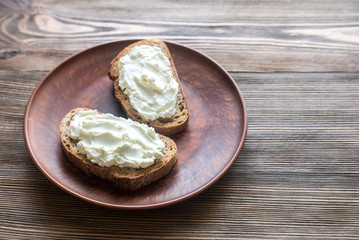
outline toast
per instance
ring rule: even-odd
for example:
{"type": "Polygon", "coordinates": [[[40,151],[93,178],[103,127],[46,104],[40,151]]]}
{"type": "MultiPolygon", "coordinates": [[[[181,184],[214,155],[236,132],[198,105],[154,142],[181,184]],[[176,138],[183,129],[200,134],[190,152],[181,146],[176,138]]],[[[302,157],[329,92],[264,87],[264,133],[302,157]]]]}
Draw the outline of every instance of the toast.
{"type": "Polygon", "coordinates": [[[175,66],[170,53],[166,45],[163,41],[152,39],[144,40],[134,43],[130,45],[124,49],[112,60],[110,69],[108,74],[109,74],[110,79],[114,80],[114,92],[115,96],[121,105],[123,109],[126,113],[128,117],[135,121],[147,124],[147,125],[152,127],[159,133],[166,135],[172,135],[180,132],[184,130],[187,126],[189,119],[189,110],[188,105],[179,80],[175,66]],[[119,60],[129,52],[135,47],[144,44],[159,47],[165,55],[169,60],[171,66],[171,70],[173,75],[179,86],[176,103],[176,110],[174,115],[168,118],[160,118],[150,121],[145,119],[133,108],[127,95],[124,93],[119,85],[119,60]]]}
{"type": "Polygon", "coordinates": [[[77,149],[77,141],[71,138],[69,126],[72,119],[77,112],[81,110],[90,110],[86,108],[76,108],[67,113],[61,122],[59,132],[63,148],[68,160],[74,164],[78,168],[88,175],[94,175],[105,180],[115,183],[120,189],[133,191],[137,189],[150,184],[166,176],[175,165],[177,161],[177,148],[175,142],[171,139],[160,134],[159,135],[161,139],[165,144],[164,157],[155,161],[155,163],[148,167],[136,169],[136,168],[112,166],[110,167],[103,167],[93,163],[83,154],[79,153],[77,149]]]}

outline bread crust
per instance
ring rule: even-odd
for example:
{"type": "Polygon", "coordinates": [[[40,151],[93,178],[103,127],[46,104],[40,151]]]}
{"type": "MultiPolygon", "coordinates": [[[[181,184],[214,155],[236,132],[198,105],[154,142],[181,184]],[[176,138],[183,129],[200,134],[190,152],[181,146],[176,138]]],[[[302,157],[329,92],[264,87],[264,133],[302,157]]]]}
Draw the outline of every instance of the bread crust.
{"type": "Polygon", "coordinates": [[[139,122],[144,123],[154,128],[159,133],[166,135],[173,135],[182,131],[185,130],[188,124],[190,114],[187,102],[181,86],[175,66],[170,53],[166,45],[163,41],[152,39],[145,40],[139,41],[130,45],[124,49],[112,60],[110,69],[109,74],[110,79],[114,80],[114,92],[115,96],[120,103],[129,118],[139,122]],[[143,44],[160,47],[164,54],[166,55],[170,62],[172,72],[174,77],[179,85],[179,89],[177,97],[176,106],[176,112],[172,117],[168,118],[161,118],[151,121],[146,120],[141,117],[137,110],[133,108],[128,97],[122,90],[119,85],[119,70],[118,66],[120,58],[124,56],[136,46],[145,45],[143,44]]]}
{"type": "Polygon", "coordinates": [[[77,148],[77,142],[70,137],[70,132],[69,127],[71,120],[76,113],[81,110],[90,110],[86,108],[76,108],[67,113],[60,123],[60,129],[59,134],[64,151],[69,161],[73,163],[78,168],[88,175],[94,175],[102,179],[110,181],[116,184],[119,189],[133,191],[157,181],[167,175],[177,162],[177,148],[175,142],[171,139],[160,134],[160,138],[164,141],[166,148],[164,158],[156,160],[154,164],[146,168],[136,169],[135,168],[111,166],[112,167],[102,167],[93,163],[82,154],[78,153],[77,148]]]}

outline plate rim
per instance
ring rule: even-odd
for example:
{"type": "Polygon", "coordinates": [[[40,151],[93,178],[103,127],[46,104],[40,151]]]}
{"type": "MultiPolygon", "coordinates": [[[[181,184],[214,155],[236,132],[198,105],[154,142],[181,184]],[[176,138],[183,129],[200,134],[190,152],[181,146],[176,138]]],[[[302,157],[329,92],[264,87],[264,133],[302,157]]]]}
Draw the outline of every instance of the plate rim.
{"type": "Polygon", "coordinates": [[[95,205],[117,209],[133,210],[140,209],[150,209],[168,206],[174,204],[184,201],[199,194],[210,187],[221,178],[227,172],[237,159],[245,143],[247,135],[248,125],[248,117],[247,110],[242,93],[241,92],[238,85],[226,70],[212,58],[192,48],[179,43],[165,40],[161,40],[166,43],[187,49],[199,55],[203,58],[207,59],[217,66],[221,71],[230,81],[233,86],[242,106],[243,116],[243,133],[234,154],[223,170],[208,182],[199,188],[189,193],[171,200],[156,203],[136,205],[120,204],[114,204],[89,198],[65,186],[53,178],[40,164],[36,158],[32,148],[31,147],[31,143],[29,139],[29,132],[28,120],[32,104],[37,93],[46,80],[58,69],[68,61],[87,51],[106,45],[114,44],[124,42],[134,42],[144,39],[123,39],[119,40],[101,43],[79,51],[67,57],[49,71],[45,75],[37,84],[30,96],[25,109],[23,121],[23,132],[25,144],[28,152],[32,160],[40,171],[54,184],[66,192],[90,203],[97,204],[95,205]]]}

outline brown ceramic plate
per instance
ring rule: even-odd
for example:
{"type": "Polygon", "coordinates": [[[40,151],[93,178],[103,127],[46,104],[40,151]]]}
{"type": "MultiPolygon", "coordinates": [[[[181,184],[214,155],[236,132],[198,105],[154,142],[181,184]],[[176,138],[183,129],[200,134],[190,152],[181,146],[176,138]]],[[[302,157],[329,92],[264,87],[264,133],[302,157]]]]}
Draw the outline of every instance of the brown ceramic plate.
{"type": "Polygon", "coordinates": [[[230,76],[223,68],[210,58],[194,50],[179,44],[167,42],[178,72],[189,106],[191,115],[187,130],[173,137],[178,147],[178,162],[174,169],[163,179],[135,192],[122,192],[109,183],[95,177],[88,177],[68,162],[63,151],[58,133],[61,119],[73,108],[84,107],[95,109],[105,113],[111,113],[115,115],[125,117],[120,105],[116,100],[113,93],[113,82],[108,77],[107,73],[109,69],[111,60],[125,47],[136,40],[127,40],[108,43],[90,48],[74,55],[64,61],[45,76],[35,89],[29,100],[24,117],[24,132],[27,148],[33,160],[40,170],[53,182],[64,190],[80,198],[99,205],[117,208],[130,209],[153,208],[173,204],[189,198],[203,191],[217,181],[227,171],[237,158],[244,144],[247,130],[247,115],[243,98],[236,84],[230,76]]]}

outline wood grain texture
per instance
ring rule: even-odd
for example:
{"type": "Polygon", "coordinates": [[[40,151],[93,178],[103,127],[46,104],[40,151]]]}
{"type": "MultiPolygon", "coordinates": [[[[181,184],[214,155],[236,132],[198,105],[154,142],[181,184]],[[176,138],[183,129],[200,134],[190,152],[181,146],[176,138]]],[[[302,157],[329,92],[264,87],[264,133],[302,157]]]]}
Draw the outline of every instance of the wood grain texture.
{"type": "Polygon", "coordinates": [[[7,239],[246,239],[357,239],[359,235],[359,133],[359,66],[358,47],[359,5],[357,1],[202,1],[56,1],[1,1],[0,6],[0,195],[0,238],[7,239]],[[25,147],[22,130],[23,113],[31,92],[43,76],[65,58],[79,50],[104,42],[123,39],[155,37],[179,42],[211,56],[227,69],[238,84],[245,98],[249,120],[247,141],[237,161],[222,179],[205,192],[184,202],[161,209],[130,212],[113,210],[92,205],[63,192],[42,175],[30,158],[25,147]]]}
{"type": "Polygon", "coordinates": [[[108,1],[88,4],[80,1],[76,3],[69,0],[59,2],[51,1],[3,1],[0,6],[1,32],[0,42],[1,46],[0,58],[5,59],[0,66],[0,69],[23,70],[50,70],[66,57],[77,51],[101,43],[129,38],[156,38],[175,41],[197,49],[219,61],[227,70],[272,72],[273,71],[356,71],[359,61],[359,40],[358,36],[359,8],[357,1],[318,0],[314,1],[205,1],[180,2],[158,1],[134,1],[130,3],[125,1],[108,1]]]}

